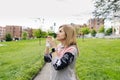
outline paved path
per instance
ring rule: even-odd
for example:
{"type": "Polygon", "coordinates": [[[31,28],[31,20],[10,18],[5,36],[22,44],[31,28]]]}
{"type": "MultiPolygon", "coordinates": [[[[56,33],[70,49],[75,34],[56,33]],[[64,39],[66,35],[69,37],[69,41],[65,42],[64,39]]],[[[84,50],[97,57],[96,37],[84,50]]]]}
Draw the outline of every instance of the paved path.
{"type": "Polygon", "coordinates": [[[38,74],[33,80],[49,80],[50,78],[50,63],[46,63],[42,69],[38,74]]]}
{"type": "MultiPolygon", "coordinates": [[[[50,69],[51,71],[50,67],[51,63],[46,63],[42,69],[38,74],[33,80],[49,80],[50,78],[50,71],[51,73],[50,69]]],[[[75,76],[75,75],[74,74],[74,76],[75,76]]],[[[77,78],[77,80],[78,80],[78,79],[77,78]]]]}

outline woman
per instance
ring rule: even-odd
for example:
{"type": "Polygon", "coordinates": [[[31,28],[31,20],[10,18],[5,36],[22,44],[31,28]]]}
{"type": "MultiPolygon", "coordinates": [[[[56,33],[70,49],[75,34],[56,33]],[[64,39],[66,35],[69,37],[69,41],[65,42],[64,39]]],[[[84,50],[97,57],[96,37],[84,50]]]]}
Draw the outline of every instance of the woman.
{"type": "Polygon", "coordinates": [[[76,78],[74,74],[75,74],[74,71],[76,58],[78,53],[78,50],[76,42],[76,36],[74,28],[70,25],[63,25],[59,27],[59,31],[58,31],[56,39],[61,42],[60,43],[59,45],[56,45],[55,41],[51,38],[53,37],[47,37],[46,42],[45,56],[44,57],[45,62],[51,62],[52,72],[51,79],[49,80],[76,80],[76,78]],[[50,53],[49,50],[51,46],[52,50],[50,53]]]}

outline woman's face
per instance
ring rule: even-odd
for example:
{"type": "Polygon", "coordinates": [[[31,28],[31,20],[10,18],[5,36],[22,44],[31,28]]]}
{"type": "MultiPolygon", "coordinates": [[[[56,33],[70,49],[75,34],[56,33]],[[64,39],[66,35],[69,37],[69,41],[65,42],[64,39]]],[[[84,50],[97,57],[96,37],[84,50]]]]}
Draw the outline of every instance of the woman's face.
{"type": "Polygon", "coordinates": [[[62,26],[61,28],[58,29],[60,30],[58,30],[56,39],[59,41],[61,41],[65,40],[65,33],[62,26]]]}

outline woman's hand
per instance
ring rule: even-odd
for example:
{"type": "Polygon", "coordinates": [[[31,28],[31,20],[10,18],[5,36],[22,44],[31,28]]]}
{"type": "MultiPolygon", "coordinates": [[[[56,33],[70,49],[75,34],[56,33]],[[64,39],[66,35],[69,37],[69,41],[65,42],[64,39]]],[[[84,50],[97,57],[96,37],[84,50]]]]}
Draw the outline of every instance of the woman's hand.
{"type": "Polygon", "coordinates": [[[56,48],[56,43],[53,37],[49,36],[46,38],[46,43],[50,43],[47,45],[50,46],[52,48],[56,48]]]}

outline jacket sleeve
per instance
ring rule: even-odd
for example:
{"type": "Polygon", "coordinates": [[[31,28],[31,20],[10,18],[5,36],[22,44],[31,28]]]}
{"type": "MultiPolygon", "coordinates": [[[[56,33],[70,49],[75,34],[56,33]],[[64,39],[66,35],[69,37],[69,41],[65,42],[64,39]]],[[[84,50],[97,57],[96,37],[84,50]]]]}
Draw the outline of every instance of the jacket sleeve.
{"type": "Polygon", "coordinates": [[[44,55],[44,61],[50,63],[52,60],[52,54],[51,53],[49,54],[44,55]]]}
{"type": "Polygon", "coordinates": [[[66,52],[61,59],[55,59],[54,63],[53,61],[53,65],[55,69],[55,70],[59,70],[63,69],[69,65],[69,64],[73,62],[74,58],[74,55],[70,52],[66,52]]]}
{"type": "Polygon", "coordinates": [[[55,52],[55,48],[52,48],[50,53],[49,54],[45,54],[44,57],[44,61],[50,63],[52,60],[52,53],[55,52]]]}

